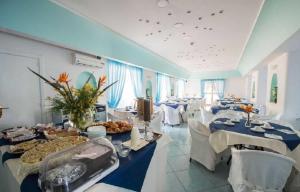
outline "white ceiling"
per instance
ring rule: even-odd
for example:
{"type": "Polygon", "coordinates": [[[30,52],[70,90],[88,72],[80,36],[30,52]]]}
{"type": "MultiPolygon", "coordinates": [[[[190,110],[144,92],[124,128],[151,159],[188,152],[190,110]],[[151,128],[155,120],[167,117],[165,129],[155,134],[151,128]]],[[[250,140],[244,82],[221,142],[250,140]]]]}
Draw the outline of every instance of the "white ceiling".
{"type": "Polygon", "coordinates": [[[106,26],[112,30],[120,34],[178,65],[182,66],[191,72],[222,71],[235,70],[238,64],[244,48],[249,37],[264,0],[169,0],[169,6],[162,8],[158,7],[157,0],[54,0],[54,1],[78,14],[85,16],[106,26]],[[175,27],[174,23],[183,23],[182,27],[175,27]]]}

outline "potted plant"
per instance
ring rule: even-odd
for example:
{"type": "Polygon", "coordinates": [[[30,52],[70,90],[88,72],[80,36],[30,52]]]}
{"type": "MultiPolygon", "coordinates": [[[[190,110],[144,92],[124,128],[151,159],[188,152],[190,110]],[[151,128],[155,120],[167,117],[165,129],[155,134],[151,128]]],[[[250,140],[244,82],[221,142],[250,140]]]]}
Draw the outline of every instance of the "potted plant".
{"type": "Polygon", "coordinates": [[[67,73],[61,73],[57,79],[51,77],[51,81],[47,79],[36,72],[29,68],[29,70],[43,80],[48,84],[53,87],[57,94],[55,97],[47,97],[50,101],[51,105],[51,109],[54,111],[61,111],[65,114],[70,114],[70,119],[74,124],[75,128],[83,130],[85,129],[90,118],[91,111],[93,110],[98,99],[107,89],[117,82],[116,81],[109,85],[103,88],[106,81],[106,76],[104,75],[99,78],[98,85],[95,89],[89,82],[92,74],[90,76],[81,88],[75,88],[69,84],[70,81],[67,73]]]}

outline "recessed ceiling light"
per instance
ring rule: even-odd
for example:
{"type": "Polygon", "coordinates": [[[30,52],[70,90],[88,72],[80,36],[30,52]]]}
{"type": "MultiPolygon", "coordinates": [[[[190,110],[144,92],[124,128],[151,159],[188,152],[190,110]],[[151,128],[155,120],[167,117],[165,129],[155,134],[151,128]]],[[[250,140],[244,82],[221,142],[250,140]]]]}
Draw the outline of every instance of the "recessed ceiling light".
{"type": "Polygon", "coordinates": [[[197,29],[200,27],[196,26],[194,27],[197,29]]]}
{"type": "Polygon", "coordinates": [[[149,22],[148,18],[147,20],[145,20],[146,23],[150,23],[149,22]]]}
{"type": "Polygon", "coordinates": [[[212,13],[211,16],[214,16],[215,14],[216,13],[212,13]]]}
{"type": "Polygon", "coordinates": [[[152,31],[150,34],[151,35],[153,35],[152,31]]]}
{"type": "Polygon", "coordinates": [[[212,30],[212,28],[209,28],[209,30],[212,30]]]}
{"type": "Polygon", "coordinates": [[[158,21],[155,23],[159,25],[161,23],[158,21]]]}
{"type": "Polygon", "coordinates": [[[142,22],[140,21],[142,21],[141,17],[138,21],[142,22]]]}
{"type": "Polygon", "coordinates": [[[194,44],[194,42],[191,42],[190,45],[193,46],[194,44]]]}
{"type": "Polygon", "coordinates": [[[192,12],[189,10],[185,13],[190,14],[192,12]]]}
{"type": "Polygon", "coordinates": [[[178,22],[174,24],[174,27],[179,28],[183,26],[184,24],[180,22],[178,22]]]}
{"type": "Polygon", "coordinates": [[[206,30],[208,28],[204,27],[203,29],[206,30]]]}
{"type": "Polygon", "coordinates": [[[170,36],[172,36],[172,34],[167,35],[170,36]]]}
{"type": "Polygon", "coordinates": [[[221,15],[224,11],[225,10],[220,10],[219,12],[221,15]]]}
{"type": "Polygon", "coordinates": [[[157,3],[158,7],[164,8],[164,7],[168,6],[169,2],[168,0],[158,0],[157,3]]]}
{"type": "Polygon", "coordinates": [[[183,32],[182,35],[185,35],[187,33],[183,32]]]}
{"type": "Polygon", "coordinates": [[[168,15],[171,16],[172,14],[173,13],[169,12],[168,15]]]}
{"type": "Polygon", "coordinates": [[[158,33],[161,33],[161,30],[158,30],[158,33]]]}
{"type": "Polygon", "coordinates": [[[198,20],[202,20],[202,17],[198,17],[198,20]]]}

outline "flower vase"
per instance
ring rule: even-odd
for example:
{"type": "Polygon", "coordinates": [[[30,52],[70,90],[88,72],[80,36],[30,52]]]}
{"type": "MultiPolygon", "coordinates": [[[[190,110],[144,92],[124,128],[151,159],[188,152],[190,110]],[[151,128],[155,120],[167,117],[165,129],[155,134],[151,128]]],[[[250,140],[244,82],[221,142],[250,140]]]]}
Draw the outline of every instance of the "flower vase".
{"type": "Polygon", "coordinates": [[[251,113],[247,113],[247,119],[245,123],[245,127],[251,127],[250,114],[251,113]]]}
{"type": "Polygon", "coordinates": [[[81,131],[85,131],[83,130],[88,126],[92,124],[93,120],[93,115],[91,111],[92,110],[89,110],[84,112],[80,111],[76,111],[75,113],[71,113],[70,115],[70,119],[73,123],[75,128],[81,131]]]}

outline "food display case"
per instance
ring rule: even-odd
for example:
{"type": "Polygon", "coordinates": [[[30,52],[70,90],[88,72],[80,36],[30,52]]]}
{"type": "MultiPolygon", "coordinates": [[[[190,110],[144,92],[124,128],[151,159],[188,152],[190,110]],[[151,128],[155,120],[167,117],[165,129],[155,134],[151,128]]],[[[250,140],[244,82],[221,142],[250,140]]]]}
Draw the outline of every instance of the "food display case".
{"type": "Polygon", "coordinates": [[[118,168],[119,164],[119,160],[113,145],[105,138],[96,138],[84,143],[60,152],[50,155],[43,161],[39,171],[39,184],[42,191],[64,192],[71,191],[83,191],[85,190],[118,168]]]}

